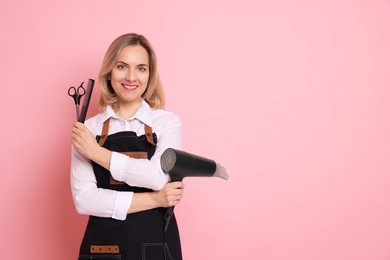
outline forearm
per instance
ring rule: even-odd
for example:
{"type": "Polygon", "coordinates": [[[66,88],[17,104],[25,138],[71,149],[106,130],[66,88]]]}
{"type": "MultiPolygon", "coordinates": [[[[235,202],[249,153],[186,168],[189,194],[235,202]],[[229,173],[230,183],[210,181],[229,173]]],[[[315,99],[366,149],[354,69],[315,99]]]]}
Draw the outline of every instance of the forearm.
{"type": "Polygon", "coordinates": [[[130,208],[129,207],[128,214],[130,214],[135,213],[152,209],[159,207],[154,195],[155,192],[147,192],[143,193],[134,193],[133,196],[130,208]]]}
{"type": "Polygon", "coordinates": [[[145,159],[137,159],[131,158],[127,156],[116,152],[112,152],[110,164],[110,169],[111,174],[115,180],[124,182],[131,186],[143,187],[148,188],[154,190],[161,190],[165,184],[169,181],[169,176],[162,171],[160,164],[159,155],[155,155],[151,160],[145,159]]]}
{"type": "Polygon", "coordinates": [[[160,207],[171,207],[177,205],[180,201],[182,197],[184,186],[183,182],[172,182],[165,185],[163,189],[159,191],[140,193],[134,193],[132,199],[130,207],[128,211],[129,214],[152,209],[160,207]]]}
{"type": "Polygon", "coordinates": [[[103,147],[98,146],[96,149],[91,155],[90,159],[96,163],[100,165],[105,168],[105,169],[110,170],[110,164],[112,153],[111,151],[103,147]]]}

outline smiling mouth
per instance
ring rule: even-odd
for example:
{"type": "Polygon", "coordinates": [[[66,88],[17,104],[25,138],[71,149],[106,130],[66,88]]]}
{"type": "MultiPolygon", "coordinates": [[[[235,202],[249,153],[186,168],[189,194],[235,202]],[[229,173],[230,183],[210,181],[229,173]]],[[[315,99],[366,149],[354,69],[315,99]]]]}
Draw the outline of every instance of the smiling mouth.
{"type": "Polygon", "coordinates": [[[127,90],[134,90],[139,86],[135,85],[132,85],[122,84],[123,87],[127,90]]]}

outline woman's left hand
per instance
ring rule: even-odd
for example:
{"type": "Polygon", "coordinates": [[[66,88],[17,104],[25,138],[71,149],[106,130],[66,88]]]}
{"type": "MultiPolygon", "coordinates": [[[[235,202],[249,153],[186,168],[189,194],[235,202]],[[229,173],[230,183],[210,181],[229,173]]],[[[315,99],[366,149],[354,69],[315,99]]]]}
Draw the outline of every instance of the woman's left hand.
{"type": "Polygon", "coordinates": [[[79,122],[76,122],[73,127],[72,130],[72,143],[77,150],[81,154],[89,159],[91,159],[96,155],[97,151],[101,148],[99,144],[97,142],[94,135],[90,131],[85,125],[79,122]]]}

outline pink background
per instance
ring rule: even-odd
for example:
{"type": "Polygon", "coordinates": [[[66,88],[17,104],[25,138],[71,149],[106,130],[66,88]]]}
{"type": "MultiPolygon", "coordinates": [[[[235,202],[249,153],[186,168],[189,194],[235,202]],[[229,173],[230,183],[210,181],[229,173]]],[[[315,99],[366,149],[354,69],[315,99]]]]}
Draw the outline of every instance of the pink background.
{"type": "MultiPolygon", "coordinates": [[[[76,259],[87,217],[75,213],[69,186],[70,131],[75,118],[74,104],[66,94],[68,87],[97,76],[104,53],[113,39],[123,33],[136,32],[146,35],[155,47],[168,101],[168,109],[179,115],[184,123],[184,150],[214,159],[226,166],[231,177],[230,181],[208,178],[186,178],[185,198],[176,209],[180,227],[185,260],[213,259],[320,260],[386,260],[390,259],[390,24],[390,1],[386,0],[310,0],[176,1],[84,0],[80,1],[14,0],[0,3],[2,98],[1,107],[1,184],[0,259],[76,259]]],[[[95,90],[92,103],[96,103],[99,92],[95,90]]],[[[97,112],[93,105],[89,116],[97,112]]]]}

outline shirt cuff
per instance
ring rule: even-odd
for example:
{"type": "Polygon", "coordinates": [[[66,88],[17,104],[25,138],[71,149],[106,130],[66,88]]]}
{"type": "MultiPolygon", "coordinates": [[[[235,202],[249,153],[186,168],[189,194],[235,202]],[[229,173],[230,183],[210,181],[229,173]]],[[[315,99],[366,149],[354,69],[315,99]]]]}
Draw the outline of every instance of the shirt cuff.
{"type": "Polygon", "coordinates": [[[110,172],[113,178],[118,181],[123,181],[123,170],[125,166],[127,157],[126,155],[115,152],[112,152],[110,163],[110,172]]]}
{"type": "Polygon", "coordinates": [[[113,219],[122,220],[122,221],[125,220],[128,214],[128,211],[130,207],[133,197],[133,192],[119,192],[118,190],[117,195],[116,202],[112,217],[113,219]]]}

